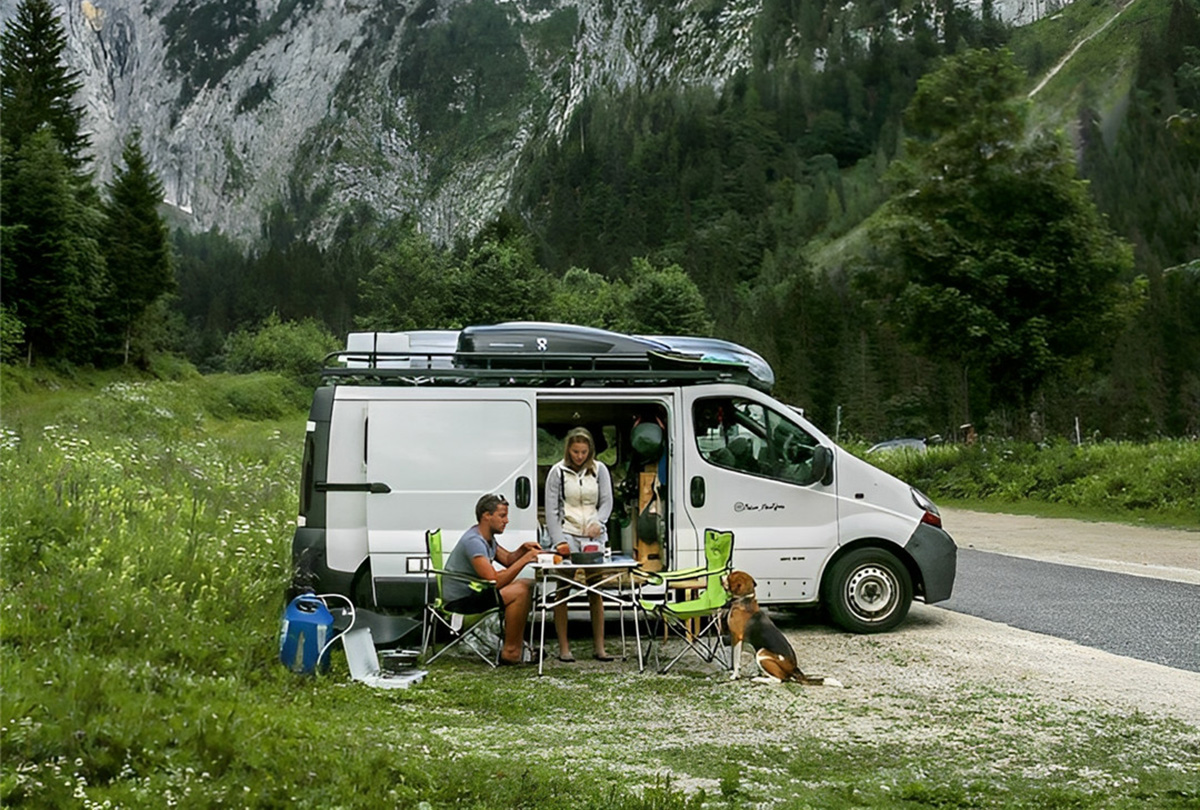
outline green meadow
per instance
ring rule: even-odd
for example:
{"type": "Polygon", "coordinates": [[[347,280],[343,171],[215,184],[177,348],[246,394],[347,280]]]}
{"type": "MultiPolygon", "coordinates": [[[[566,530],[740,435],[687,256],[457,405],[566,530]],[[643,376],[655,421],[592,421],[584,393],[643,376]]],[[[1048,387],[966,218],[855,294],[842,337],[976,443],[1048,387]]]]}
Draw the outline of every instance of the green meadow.
{"type": "MultiPolygon", "coordinates": [[[[340,652],[328,676],[294,676],[276,661],[308,392],[273,374],[136,380],[102,375],[68,378],[5,369],[0,440],[0,684],[0,803],[7,807],[336,807],[719,808],[1200,807],[1200,744],[1194,727],[1149,716],[1070,712],[968,684],[897,729],[876,736],[861,704],[832,692],[782,692],[736,683],[697,667],[662,678],[632,668],[557,670],[539,681],[527,667],[494,672],[468,657],[439,660],[423,683],[403,691],[377,692],[349,681],[340,652]],[[824,728],[858,729],[837,737],[824,728]]],[[[1104,446],[1097,458],[1072,462],[1102,483],[1079,485],[1072,498],[1117,498],[1108,468],[1118,468],[1129,492],[1148,474],[1158,483],[1119,502],[1130,518],[1162,508],[1181,515],[1196,504],[1197,445],[1170,442],[1146,447],[1104,446]],[[1165,480],[1181,488],[1169,503],[1153,499],[1165,480]],[[1168,469],[1135,476],[1139,463],[1168,469]]],[[[960,483],[955,463],[936,469],[942,450],[910,462],[915,476],[960,497],[991,498],[993,489],[960,483]]],[[[1013,481],[996,469],[1006,497],[1052,488],[1049,480],[1013,481]]],[[[917,702],[882,682],[868,687],[887,701],[917,702]]],[[[1055,447],[1053,466],[1071,466],[1072,452],[1055,447]]]]}

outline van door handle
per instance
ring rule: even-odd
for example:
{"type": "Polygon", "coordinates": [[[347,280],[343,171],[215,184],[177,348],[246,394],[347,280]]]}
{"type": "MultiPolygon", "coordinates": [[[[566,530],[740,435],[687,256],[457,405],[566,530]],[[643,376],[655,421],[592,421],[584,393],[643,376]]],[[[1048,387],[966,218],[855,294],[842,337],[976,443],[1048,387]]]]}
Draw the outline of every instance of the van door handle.
{"type": "Polygon", "coordinates": [[[694,476],[690,482],[690,498],[691,506],[695,508],[703,507],[706,499],[705,482],[703,478],[699,476],[694,476]]]}
{"type": "Polygon", "coordinates": [[[381,482],[361,483],[332,483],[324,481],[318,481],[314,483],[314,487],[317,492],[366,492],[374,494],[386,494],[392,491],[389,485],[381,482]]]}
{"type": "Polygon", "coordinates": [[[518,508],[525,509],[530,505],[531,499],[531,487],[530,480],[527,476],[522,476],[517,479],[515,497],[518,508]]]}

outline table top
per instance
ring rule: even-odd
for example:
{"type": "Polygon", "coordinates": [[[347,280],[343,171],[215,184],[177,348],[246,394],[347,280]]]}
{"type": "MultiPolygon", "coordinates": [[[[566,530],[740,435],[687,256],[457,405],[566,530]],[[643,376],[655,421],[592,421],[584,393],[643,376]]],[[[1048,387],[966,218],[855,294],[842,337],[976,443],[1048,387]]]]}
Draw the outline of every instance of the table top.
{"type": "Polygon", "coordinates": [[[535,561],[532,567],[543,570],[566,569],[585,569],[592,570],[615,569],[633,569],[638,567],[639,562],[631,557],[623,555],[614,555],[610,560],[603,560],[593,563],[573,563],[565,559],[561,563],[553,564],[545,564],[535,561]]]}

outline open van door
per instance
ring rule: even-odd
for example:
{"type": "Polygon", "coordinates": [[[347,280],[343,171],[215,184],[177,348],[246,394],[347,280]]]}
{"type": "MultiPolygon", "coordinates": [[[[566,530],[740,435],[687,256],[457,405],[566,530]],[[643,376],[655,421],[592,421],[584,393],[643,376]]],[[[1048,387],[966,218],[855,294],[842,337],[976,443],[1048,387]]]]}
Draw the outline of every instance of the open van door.
{"type": "Polygon", "coordinates": [[[735,532],[733,564],[756,578],[758,599],[765,601],[796,602],[816,600],[821,565],[838,543],[838,511],[832,450],[792,412],[767,397],[760,399],[744,389],[721,394],[709,387],[683,389],[692,435],[684,437],[683,501],[688,519],[698,532],[708,527],[735,532]]]}
{"type": "Polygon", "coordinates": [[[471,399],[435,390],[407,393],[404,400],[381,399],[369,402],[366,430],[367,481],[387,486],[388,492],[373,492],[367,499],[368,552],[378,601],[381,584],[421,578],[425,531],[442,527],[448,551],[474,522],[474,507],[481,495],[500,493],[509,501],[510,523],[498,542],[510,550],[525,541],[537,540],[535,423],[533,397],[517,391],[489,392],[489,398],[480,400],[478,390],[467,391],[471,399]]]}

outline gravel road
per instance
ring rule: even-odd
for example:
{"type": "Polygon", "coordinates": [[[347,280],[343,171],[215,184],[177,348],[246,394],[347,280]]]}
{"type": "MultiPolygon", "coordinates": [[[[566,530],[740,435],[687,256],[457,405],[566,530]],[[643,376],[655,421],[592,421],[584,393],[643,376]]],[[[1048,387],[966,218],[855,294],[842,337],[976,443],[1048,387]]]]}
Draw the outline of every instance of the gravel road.
{"type": "MultiPolygon", "coordinates": [[[[1125,715],[1139,712],[1180,720],[1200,730],[1200,674],[1109,653],[1064,640],[917,603],[906,622],[895,632],[866,636],[847,634],[803,614],[780,617],[805,670],[837,677],[848,689],[835,691],[839,700],[862,701],[864,711],[877,711],[883,703],[896,712],[967,690],[992,690],[1057,705],[1064,711],[1095,710],[1125,715]]],[[[961,547],[1200,584],[1200,532],[1131,527],[1122,525],[949,510],[943,510],[944,524],[961,547]]]]}

